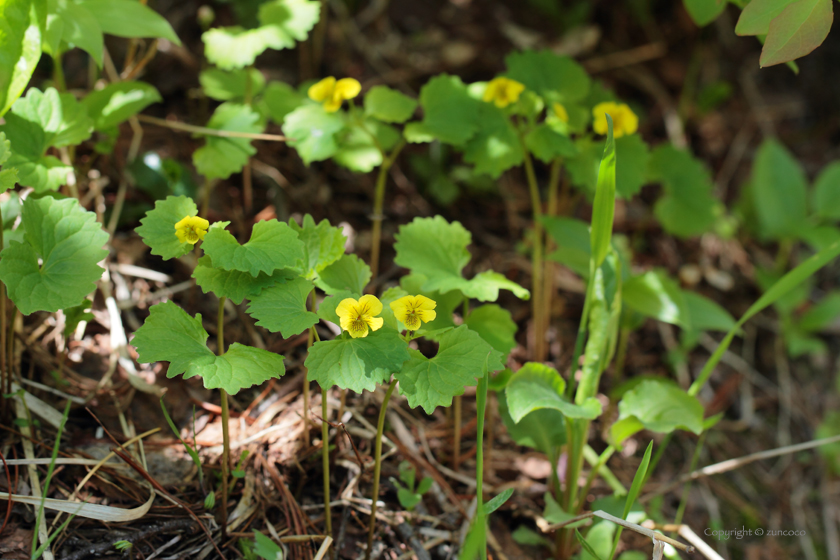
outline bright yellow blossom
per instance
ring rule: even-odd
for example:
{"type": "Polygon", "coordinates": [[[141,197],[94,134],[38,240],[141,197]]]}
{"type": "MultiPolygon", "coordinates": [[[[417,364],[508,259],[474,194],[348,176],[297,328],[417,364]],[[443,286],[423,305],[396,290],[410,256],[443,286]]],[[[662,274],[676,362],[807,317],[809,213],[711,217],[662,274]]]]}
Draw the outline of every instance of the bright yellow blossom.
{"type": "Polygon", "coordinates": [[[340,324],[341,328],[349,332],[352,338],[367,337],[369,330],[375,331],[382,327],[384,321],[382,317],[377,317],[381,312],[383,308],[381,301],[373,295],[364,295],[358,301],[352,298],[347,298],[341,301],[335,310],[340,319],[340,324]]]}
{"type": "Polygon", "coordinates": [[[497,77],[489,82],[485,90],[483,97],[483,101],[488,102],[494,102],[497,108],[502,108],[507,107],[508,105],[517,101],[520,95],[524,91],[525,86],[517,81],[502,77],[497,77]]]}
{"type": "Polygon", "coordinates": [[[421,322],[429,322],[435,319],[436,315],[435,309],[436,305],[435,301],[422,295],[413,296],[407,295],[391,303],[390,306],[394,313],[396,318],[405,325],[408,330],[414,331],[420,328],[421,322]]]}
{"type": "Polygon", "coordinates": [[[617,138],[635,133],[638,128],[638,118],[626,104],[621,104],[613,102],[601,102],[593,108],[593,128],[596,133],[603,135],[608,134],[608,127],[606,118],[606,114],[609,113],[613,121],[614,137],[617,138]]]}
{"type": "Polygon", "coordinates": [[[361,86],[359,82],[352,78],[345,78],[338,80],[333,76],[325,78],[313,85],[308,90],[308,94],[309,98],[322,104],[326,112],[335,112],[339,110],[344,100],[348,100],[356,97],[361,92],[361,86]]]}
{"type": "Polygon", "coordinates": [[[569,118],[568,113],[566,109],[562,104],[555,102],[552,107],[555,115],[559,120],[565,123],[569,123],[569,118]]]}
{"type": "Polygon", "coordinates": [[[175,224],[175,233],[181,243],[187,242],[194,245],[206,235],[209,224],[208,220],[195,216],[187,216],[175,224]]]}

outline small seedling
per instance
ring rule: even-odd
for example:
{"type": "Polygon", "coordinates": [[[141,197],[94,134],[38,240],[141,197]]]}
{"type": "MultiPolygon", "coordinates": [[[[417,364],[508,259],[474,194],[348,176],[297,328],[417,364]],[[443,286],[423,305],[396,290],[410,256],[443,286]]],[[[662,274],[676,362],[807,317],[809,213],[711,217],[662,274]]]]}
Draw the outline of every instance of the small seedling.
{"type": "Polygon", "coordinates": [[[421,501],[423,496],[431,487],[433,480],[429,477],[424,477],[415,488],[416,472],[416,468],[409,461],[402,461],[399,466],[399,477],[405,486],[392,477],[390,479],[398,491],[398,499],[403,508],[409,511],[413,510],[421,501]]]}

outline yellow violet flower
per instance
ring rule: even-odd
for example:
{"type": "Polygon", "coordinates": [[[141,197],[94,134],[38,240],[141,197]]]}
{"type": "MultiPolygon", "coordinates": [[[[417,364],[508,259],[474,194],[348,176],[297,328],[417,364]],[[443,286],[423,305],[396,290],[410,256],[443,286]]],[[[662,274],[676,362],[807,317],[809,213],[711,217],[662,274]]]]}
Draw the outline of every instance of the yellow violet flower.
{"type": "Polygon", "coordinates": [[[611,102],[601,102],[593,108],[593,128],[596,133],[603,135],[608,134],[608,127],[605,114],[609,113],[612,118],[614,127],[614,137],[617,138],[635,133],[638,128],[638,118],[629,107],[628,105],[611,102]]]}
{"type": "Polygon", "coordinates": [[[340,324],[341,328],[349,332],[352,338],[367,337],[369,330],[375,331],[382,327],[384,320],[380,317],[376,317],[382,311],[383,306],[380,300],[372,295],[366,295],[361,297],[358,301],[352,298],[347,298],[341,301],[335,310],[340,319],[340,324]]]}
{"type": "Polygon", "coordinates": [[[499,108],[503,108],[517,101],[520,95],[524,91],[525,86],[517,81],[502,77],[497,77],[489,82],[485,90],[483,97],[483,102],[493,102],[499,108]]]}
{"type": "Polygon", "coordinates": [[[568,113],[566,109],[562,104],[555,102],[552,107],[555,115],[559,120],[565,123],[569,123],[569,118],[568,113]]]}
{"type": "Polygon", "coordinates": [[[435,319],[436,315],[435,309],[436,305],[435,301],[422,295],[412,296],[408,295],[401,298],[391,303],[390,306],[394,313],[396,318],[405,325],[408,330],[414,331],[420,328],[422,322],[429,322],[435,319]]]}
{"type": "Polygon", "coordinates": [[[181,243],[187,242],[194,245],[206,235],[209,224],[208,220],[195,216],[187,216],[175,224],[175,233],[181,243]]]}
{"type": "Polygon", "coordinates": [[[338,80],[333,76],[325,78],[313,85],[308,90],[308,94],[309,98],[322,104],[326,112],[335,112],[339,110],[344,100],[348,100],[356,97],[361,92],[361,86],[359,82],[352,78],[345,78],[338,80]]]}

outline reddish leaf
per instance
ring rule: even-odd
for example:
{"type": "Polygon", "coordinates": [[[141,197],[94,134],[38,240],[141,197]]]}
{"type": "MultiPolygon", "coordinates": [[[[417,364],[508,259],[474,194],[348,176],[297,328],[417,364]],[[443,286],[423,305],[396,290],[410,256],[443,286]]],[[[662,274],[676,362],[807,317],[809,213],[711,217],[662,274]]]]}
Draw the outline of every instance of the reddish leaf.
{"type": "Polygon", "coordinates": [[[800,0],[788,6],[777,16],[771,21],[768,34],[765,41],[760,60],[760,66],[765,67],[791,61],[806,55],[818,47],[827,37],[833,21],[832,0],[800,0]]]}

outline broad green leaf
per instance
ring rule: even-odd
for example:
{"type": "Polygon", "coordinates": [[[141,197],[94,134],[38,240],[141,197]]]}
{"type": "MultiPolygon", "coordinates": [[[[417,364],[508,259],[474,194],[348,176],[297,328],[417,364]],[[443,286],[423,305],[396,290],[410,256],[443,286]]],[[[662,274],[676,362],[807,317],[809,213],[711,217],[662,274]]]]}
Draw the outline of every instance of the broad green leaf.
{"type": "Polygon", "coordinates": [[[438,291],[444,293],[457,290],[470,298],[485,302],[497,301],[500,289],[507,289],[519,298],[526,300],[530,298],[530,292],[518,284],[508,279],[501,274],[493,271],[483,271],[470,280],[454,276],[442,277],[430,280],[423,288],[430,291],[438,291]]]}
{"type": "Polygon", "coordinates": [[[518,132],[504,111],[491,103],[481,103],[478,108],[478,128],[473,136],[467,141],[464,151],[464,161],[474,164],[474,173],[479,174],[485,174],[495,179],[508,169],[521,164],[524,158],[524,154],[518,132]]]}
{"type": "Polygon", "coordinates": [[[254,29],[244,29],[238,26],[212,29],[202,34],[202,39],[205,44],[205,55],[211,63],[225,70],[241,68],[252,65],[257,57],[269,48],[278,50],[293,47],[296,41],[303,41],[320,17],[320,3],[310,0],[274,0],[262,4],[259,9],[260,26],[254,29]]]}
{"type": "Polygon", "coordinates": [[[840,292],[834,291],[824,297],[821,301],[814,305],[804,312],[798,322],[799,328],[807,332],[816,332],[821,331],[840,318],[840,292]]]}
{"type": "Polygon", "coordinates": [[[840,220],[840,161],[835,161],[824,168],[814,182],[813,204],[812,205],[814,211],[821,217],[827,220],[835,221],[840,220]]]}
{"type": "Polygon", "coordinates": [[[547,257],[568,267],[573,271],[584,277],[588,277],[591,249],[589,227],[585,222],[572,218],[549,216],[542,216],[541,221],[548,234],[554,239],[557,249],[547,257]]]}
{"type": "Polygon", "coordinates": [[[296,272],[286,269],[275,270],[271,275],[261,272],[255,278],[248,273],[235,270],[230,271],[214,267],[210,256],[204,255],[199,259],[192,276],[204,293],[212,292],[218,297],[226,297],[236,304],[240,304],[245,298],[250,298],[260,293],[263,289],[282,281],[296,276],[296,272]]]}
{"type": "Polygon", "coordinates": [[[428,142],[435,138],[447,144],[463,145],[473,136],[479,127],[478,121],[480,102],[469,95],[467,87],[458,77],[442,74],[431,79],[422,87],[420,95],[420,104],[423,109],[424,116],[422,121],[410,123],[406,126],[405,135],[410,142],[428,142]]]}
{"type": "MultiPolygon", "coordinates": [[[[208,180],[215,179],[225,179],[234,173],[240,172],[250,157],[256,153],[256,149],[251,145],[251,141],[246,138],[207,136],[205,145],[197,149],[193,154],[193,161],[198,172],[204,175],[208,180]]],[[[247,105],[227,102],[216,108],[213,115],[206,126],[212,129],[237,132],[257,133],[262,132],[264,126],[260,122],[260,115],[247,105]]]]}
{"type": "Polygon", "coordinates": [[[492,498],[492,499],[485,503],[484,508],[486,515],[490,515],[494,512],[506,502],[512,495],[515,489],[511,488],[506,488],[503,492],[492,498]]]}
{"type": "Polygon", "coordinates": [[[641,275],[633,277],[624,282],[622,290],[622,298],[628,307],[644,315],[664,322],[688,327],[690,322],[683,293],[678,284],[661,271],[650,271],[641,275]]]}
{"type": "Polygon", "coordinates": [[[363,293],[371,278],[371,271],[368,265],[355,255],[344,254],[337,261],[321,270],[315,284],[326,293],[332,295],[342,291],[348,291],[358,294],[363,293]]]}
{"type": "Polygon", "coordinates": [[[646,429],[659,433],[670,433],[677,429],[685,429],[699,435],[703,429],[703,407],[696,397],[688,394],[672,382],[663,380],[645,380],[626,393],[619,404],[619,421],[633,417],[646,429]]]}
{"type": "Polygon", "coordinates": [[[524,525],[520,525],[511,533],[511,537],[516,543],[531,546],[544,546],[549,549],[555,544],[552,541],[524,525]]]}
{"type": "Polygon", "coordinates": [[[261,558],[265,560],[283,560],[285,556],[284,550],[269,537],[259,531],[255,530],[254,533],[254,553],[261,558]]]}
{"type": "Polygon", "coordinates": [[[603,262],[609,250],[612,234],[615,205],[616,175],[616,158],[612,118],[607,114],[608,132],[604,152],[599,169],[592,214],[590,235],[592,270],[599,268],[603,262]]]}
{"type": "Polygon", "coordinates": [[[473,309],[468,316],[465,323],[469,328],[477,333],[505,358],[516,345],[515,337],[517,326],[511,317],[510,312],[494,304],[488,304],[473,309]]]}
{"type": "Polygon", "coordinates": [[[384,122],[393,123],[403,123],[408,120],[412,116],[418,105],[417,100],[411,98],[398,91],[385,86],[375,86],[368,91],[364,99],[364,104],[365,114],[384,122]]]}
{"type": "Polygon", "coordinates": [[[334,386],[360,393],[364,390],[372,391],[389,378],[392,372],[398,372],[406,361],[410,358],[406,343],[397,332],[388,328],[382,328],[362,338],[341,337],[330,341],[316,342],[311,348],[305,362],[310,379],[317,381],[322,388],[328,388],[334,386]]]}
{"type": "Polygon", "coordinates": [[[580,560],[608,560],[612,542],[616,528],[614,523],[606,521],[599,521],[592,526],[587,532],[586,539],[582,536],[578,529],[575,529],[575,536],[582,548],[580,556],[580,560]]]}
{"type": "Polygon", "coordinates": [[[725,9],[729,0],[682,0],[687,11],[696,24],[701,27],[707,25],[718,18],[725,9]]]}
{"type": "Polygon", "coordinates": [[[546,101],[566,103],[582,100],[588,93],[590,85],[590,79],[583,67],[570,58],[557,55],[548,50],[542,51],[528,51],[511,53],[504,59],[508,70],[506,76],[523,84],[529,89],[541,95],[546,101]]]}
{"type": "Polygon", "coordinates": [[[420,406],[430,415],[437,406],[449,406],[454,396],[463,394],[466,386],[472,386],[489,371],[501,370],[504,366],[499,360],[500,354],[496,351],[476,333],[464,325],[445,332],[440,338],[438,353],[431,360],[416,351],[412,351],[411,360],[402,367],[402,371],[394,373],[399,383],[400,393],[407,397],[409,405],[414,408],[420,406]]]}
{"type": "Polygon", "coordinates": [[[103,245],[108,241],[108,234],[103,231],[94,213],[89,212],[80,207],[76,199],[57,200],[51,197],[36,198],[28,197],[23,204],[22,219],[25,235],[25,243],[13,243],[0,254],[0,279],[6,284],[9,296],[21,312],[27,315],[39,310],[52,312],[77,305],[95,288],[95,282],[101,277],[103,269],[97,264],[108,254],[103,245]]]}
{"type": "Polygon", "coordinates": [[[780,14],[771,20],[759,62],[761,67],[765,67],[792,61],[808,54],[822,44],[830,31],[833,20],[833,0],[799,0],[786,6],[780,14]]]}
{"type": "Polygon", "coordinates": [[[682,290],[682,297],[687,315],[688,324],[683,327],[698,331],[717,331],[728,332],[735,324],[735,320],[725,309],[712,300],[692,291],[682,290]]]}
{"type": "MultiPolygon", "coordinates": [[[[51,5],[48,20],[48,31],[50,27],[49,19],[53,17],[61,23],[59,40],[79,48],[87,52],[101,69],[103,62],[104,39],[102,29],[95,15],[85,6],[72,0],[58,0],[54,15],[51,5]]],[[[50,53],[56,55],[56,49],[50,53]]]]}
{"type": "Polygon", "coordinates": [[[81,0],[80,4],[94,15],[101,29],[104,33],[120,37],[131,38],[161,38],[169,40],[177,45],[182,45],[180,40],[166,19],[141,2],[133,0],[81,0]]]}
{"type": "Polygon", "coordinates": [[[228,71],[217,68],[208,68],[200,73],[199,81],[206,95],[211,98],[220,101],[243,101],[248,93],[252,99],[265,89],[265,78],[259,70],[252,68],[228,71]]]}
{"type": "Polygon", "coordinates": [[[181,243],[175,233],[175,225],[184,218],[189,216],[193,217],[198,215],[198,209],[193,200],[185,196],[170,196],[163,200],[156,201],[154,209],[147,212],[145,217],[140,220],[141,225],[135,230],[150,248],[152,254],[160,256],[165,260],[182,256],[191,251],[194,246],[187,242],[181,243]]]}
{"type": "Polygon", "coordinates": [[[769,33],[770,25],[771,21],[784,11],[787,6],[795,2],[797,0],[752,0],[743,9],[735,28],[736,34],[742,36],[761,35],[765,35],[769,33]]]}
{"type": "Polygon", "coordinates": [[[840,229],[833,226],[818,226],[816,227],[805,227],[800,233],[801,239],[810,245],[814,250],[818,252],[824,249],[840,239],[840,229]]]}
{"type": "Polygon", "coordinates": [[[296,221],[290,220],[289,224],[292,229],[297,232],[299,239],[302,243],[304,252],[302,274],[310,279],[343,256],[346,239],[341,228],[331,226],[328,220],[324,219],[317,226],[311,214],[307,214],[303,217],[302,225],[298,225],[296,221]]]}
{"type": "Polygon", "coordinates": [[[532,129],[525,137],[525,142],[528,149],[535,157],[546,163],[550,163],[558,157],[574,157],[578,152],[574,142],[568,136],[558,133],[545,123],[541,123],[532,129]]]}
{"type": "Polygon", "coordinates": [[[562,413],[555,409],[545,408],[534,411],[524,417],[518,422],[514,422],[509,413],[504,391],[500,391],[497,395],[500,416],[511,439],[519,445],[530,447],[548,455],[566,442],[566,428],[565,419],[562,413]]]}
{"type": "Polygon", "coordinates": [[[549,408],[559,411],[566,417],[592,419],[596,418],[603,412],[600,402],[594,398],[589,398],[580,406],[570,402],[564,397],[566,383],[555,369],[538,363],[530,362],[513,374],[505,390],[509,412],[514,421],[518,422],[533,411],[549,408]]]}
{"type": "Polygon", "coordinates": [[[308,101],[306,95],[298,91],[289,85],[285,83],[277,81],[273,81],[268,84],[262,97],[262,102],[265,106],[269,117],[275,122],[282,125],[287,115],[308,101]]]}
{"type": "MultiPolygon", "coordinates": [[[[361,294],[357,292],[345,291],[338,291],[332,295],[323,299],[317,309],[317,315],[322,319],[333,323],[339,326],[340,320],[335,311],[340,302],[347,298],[352,298],[358,300],[361,294]]],[[[387,306],[384,306],[382,315],[383,319],[386,315],[387,306]]],[[[390,326],[396,330],[396,325],[392,323],[390,326]]]]}
{"type": "Polygon", "coordinates": [[[416,218],[410,223],[399,228],[399,232],[395,236],[396,242],[394,246],[397,253],[394,262],[399,265],[425,274],[431,279],[443,276],[453,276],[460,277],[463,269],[472,257],[466,247],[472,242],[470,233],[458,222],[448,223],[441,215],[430,218],[416,218]]]}
{"type": "MultiPolygon", "coordinates": [[[[5,165],[5,163],[11,156],[10,148],[11,144],[4,132],[0,132],[0,166],[4,166],[0,173],[0,194],[14,187],[18,180],[18,173],[16,169],[5,165]]],[[[3,222],[3,228],[8,220],[4,209],[3,222]]],[[[15,196],[12,200],[19,200],[15,196]]]]}
{"type": "Polygon", "coordinates": [[[335,162],[353,171],[367,173],[383,163],[383,150],[387,152],[399,141],[400,135],[393,127],[370,118],[364,121],[364,128],[354,125],[350,125],[335,135],[335,140],[338,147],[333,157],[335,162]]]}
{"type": "Polygon", "coordinates": [[[95,319],[94,315],[89,311],[92,305],[92,301],[89,299],[84,299],[80,305],[67,308],[63,310],[65,318],[64,336],[70,338],[82,321],[88,322],[95,319]]]}
{"type": "Polygon", "coordinates": [[[312,162],[325,160],[333,156],[339,148],[334,135],[344,128],[345,122],[340,112],[332,113],[326,112],[321,104],[307,103],[285,115],[282,128],[283,134],[290,138],[288,145],[294,147],[307,166],[312,162]]]}
{"type": "Polygon", "coordinates": [[[307,299],[314,287],[311,281],[299,277],[293,280],[278,283],[261,291],[258,295],[250,296],[249,301],[248,313],[257,320],[257,325],[262,326],[272,332],[280,332],[284,338],[289,338],[302,332],[318,322],[318,316],[314,313],[307,310],[307,299]]]}
{"type": "Polygon", "coordinates": [[[230,232],[222,228],[210,228],[203,241],[202,248],[212,260],[213,264],[226,270],[237,270],[250,273],[255,278],[261,271],[271,275],[277,269],[296,268],[304,256],[303,247],[296,232],[285,223],[272,219],[257,222],[253,227],[250,240],[241,246],[230,232]]]}
{"type": "Polygon", "coordinates": [[[0,58],[3,70],[0,74],[0,118],[4,115],[23,92],[33,73],[41,55],[42,32],[46,24],[46,2],[42,0],[0,0],[0,20],[3,24],[0,33],[0,58]]]}
{"type": "Polygon", "coordinates": [[[658,147],[652,152],[649,171],[652,180],[663,183],[664,194],[657,202],[654,208],[654,213],[666,231],[681,237],[688,237],[701,234],[709,230],[715,222],[717,201],[712,194],[712,182],[710,174],[704,164],[687,152],[667,144],[658,147]]]}
{"type": "Polygon", "coordinates": [[[154,86],[143,82],[124,81],[110,84],[101,90],[95,91],[89,94],[83,99],[82,104],[93,121],[95,130],[107,130],[117,126],[130,117],[140,112],[152,103],[162,102],[162,98],[154,86]]]}
{"type": "Polygon", "coordinates": [[[234,343],[223,356],[217,356],[205,345],[208,335],[203,327],[200,313],[193,318],[171,301],[151,306],[149,316],[130,342],[137,350],[139,363],[151,363],[159,361],[169,361],[167,377],[172,378],[182,373],[185,380],[197,375],[202,378],[205,388],[210,389],[220,388],[233,395],[245,388],[282,376],[285,372],[283,357],[271,352],[234,343]]]}
{"type": "MultiPolygon", "coordinates": [[[[634,134],[615,139],[616,164],[616,196],[625,199],[629,199],[639,192],[641,188],[647,181],[647,173],[650,156],[647,145],[638,134],[634,134]]],[[[567,161],[566,165],[574,184],[584,189],[590,197],[594,195],[602,151],[601,142],[590,137],[581,137],[575,142],[576,154],[572,154],[567,161]]]]}
{"type": "Polygon", "coordinates": [[[751,187],[752,196],[759,222],[762,237],[766,239],[776,239],[788,237],[796,237],[803,227],[807,217],[807,180],[800,165],[787,149],[774,139],[767,139],[761,144],[753,164],[751,187]]]}

